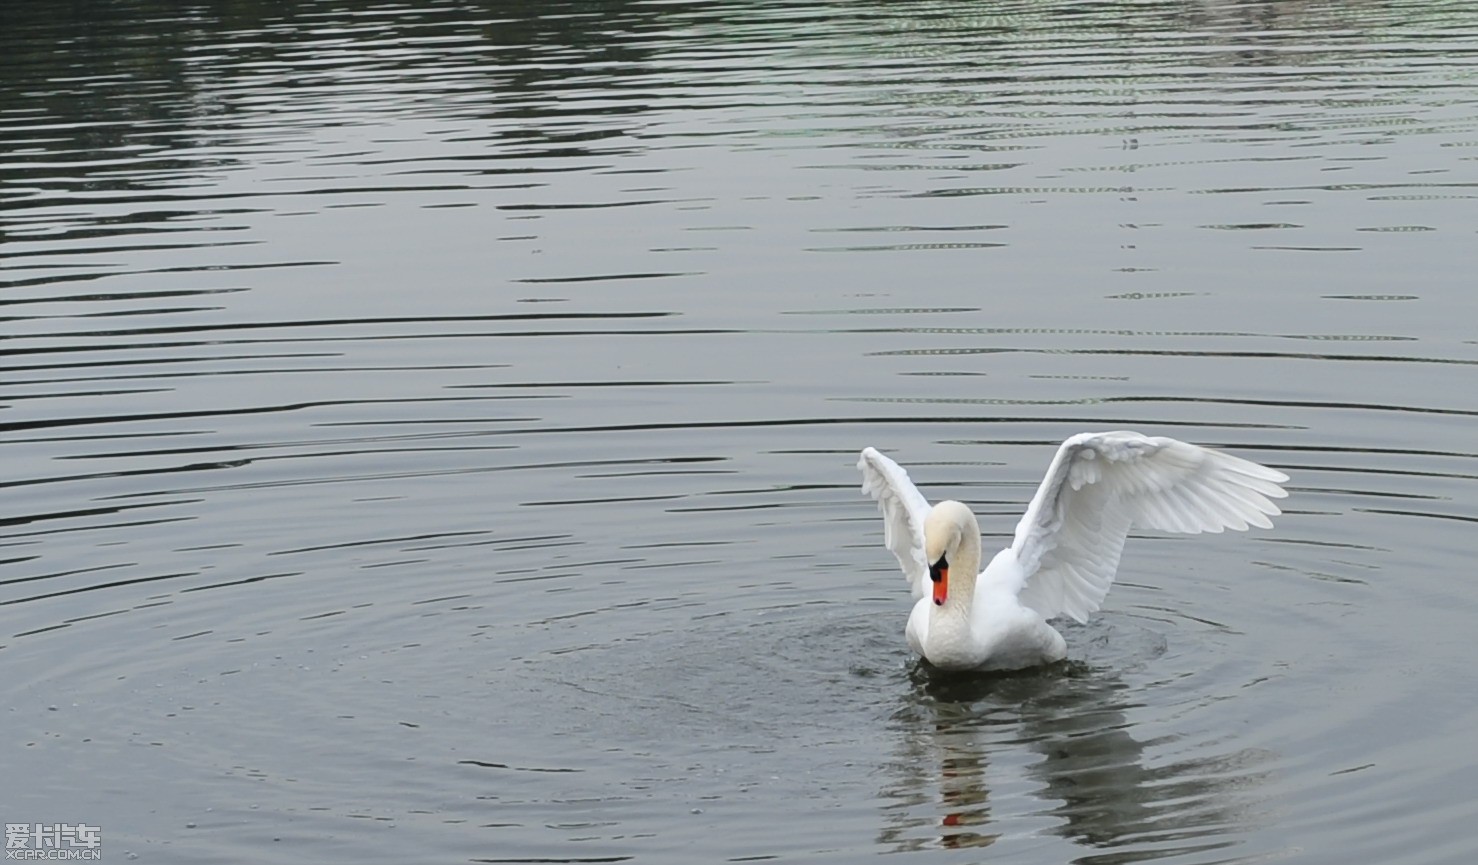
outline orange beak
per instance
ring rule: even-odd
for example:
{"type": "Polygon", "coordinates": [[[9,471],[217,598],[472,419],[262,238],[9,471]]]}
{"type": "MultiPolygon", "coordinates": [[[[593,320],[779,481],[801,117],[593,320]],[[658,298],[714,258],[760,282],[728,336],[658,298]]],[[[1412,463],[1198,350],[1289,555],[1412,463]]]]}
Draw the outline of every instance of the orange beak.
{"type": "Polygon", "coordinates": [[[930,576],[933,583],[932,595],[935,605],[943,605],[947,599],[948,587],[948,576],[949,566],[942,558],[941,561],[930,568],[930,576]]]}

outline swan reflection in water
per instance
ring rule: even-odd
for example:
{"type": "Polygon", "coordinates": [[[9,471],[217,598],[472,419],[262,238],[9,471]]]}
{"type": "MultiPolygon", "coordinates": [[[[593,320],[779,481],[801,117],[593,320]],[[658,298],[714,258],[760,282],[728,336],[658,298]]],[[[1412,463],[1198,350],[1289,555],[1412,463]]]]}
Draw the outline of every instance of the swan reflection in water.
{"type": "MultiPolygon", "coordinates": [[[[1136,708],[1126,684],[1113,674],[1081,663],[1065,662],[1021,673],[966,676],[942,674],[920,662],[910,674],[910,687],[894,717],[900,736],[895,758],[884,769],[895,780],[882,792],[887,803],[878,843],[891,851],[989,846],[1001,836],[992,826],[1009,824],[1014,835],[1039,817],[1040,833],[1054,834],[1089,848],[1119,848],[1114,861],[1127,861],[1229,847],[1252,820],[1248,803],[1266,776],[1267,752],[1245,749],[1229,753],[1200,754],[1166,761],[1164,752],[1146,766],[1146,743],[1136,738],[1126,713],[1136,708]]],[[[1172,740],[1151,743],[1173,752],[1172,740]]]]}

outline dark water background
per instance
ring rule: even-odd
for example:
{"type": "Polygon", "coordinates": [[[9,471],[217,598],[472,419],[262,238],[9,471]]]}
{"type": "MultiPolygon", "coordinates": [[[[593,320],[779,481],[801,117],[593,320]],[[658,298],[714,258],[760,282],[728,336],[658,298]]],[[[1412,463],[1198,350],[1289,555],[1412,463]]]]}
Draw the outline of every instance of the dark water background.
{"type": "Polygon", "coordinates": [[[0,819],[101,825],[105,862],[847,862],[891,852],[928,862],[1461,863],[1477,857],[1474,535],[1478,511],[1478,6],[1455,2],[960,2],[118,2],[0,6],[0,695],[0,819]],[[1273,531],[1202,538],[1133,538],[1102,616],[1067,629],[1070,665],[1012,677],[938,680],[911,663],[901,636],[909,601],[852,464],[864,444],[892,452],[930,495],[970,501],[993,545],[1007,536],[1059,440],[1081,429],[1127,427],[1219,446],[1288,471],[1294,495],[1273,531]]]}

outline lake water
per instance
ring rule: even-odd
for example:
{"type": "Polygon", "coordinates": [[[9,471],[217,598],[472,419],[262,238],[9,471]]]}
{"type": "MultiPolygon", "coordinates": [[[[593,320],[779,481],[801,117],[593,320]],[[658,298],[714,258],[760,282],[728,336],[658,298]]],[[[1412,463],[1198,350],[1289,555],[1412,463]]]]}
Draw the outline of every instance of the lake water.
{"type": "Polygon", "coordinates": [[[1454,2],[1156,2],[404,2],[9,4],[0,15],[0,294],[3,303],[0,546],[0,815],[6,823],[99,825],[104,862],[848,862],[889,852],[923,863],[1468,863],[1477,856],[1474,537],[1478,511],[1478,6],[1454,2]],[[1101,616],[1065,629],[1071,661],[1055,669],[992,677],[940,677],[912,661],[901,636],[910,601],[853,464],[867,444],[894,455],[931,497],[965,499],[981,514],[988,548],[1005,541],[1060,439],[1087,428],[1175,435],[1284,469],[1293,493],[1273,529],[1193,538],[1136,534],[1101,616]]]}

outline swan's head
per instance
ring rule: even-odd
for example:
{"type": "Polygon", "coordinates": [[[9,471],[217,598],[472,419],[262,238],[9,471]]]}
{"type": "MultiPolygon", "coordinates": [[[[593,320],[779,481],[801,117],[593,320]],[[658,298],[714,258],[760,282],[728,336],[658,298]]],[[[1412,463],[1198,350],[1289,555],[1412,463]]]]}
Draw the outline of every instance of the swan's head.
{"type": "Polygon", "coordinates": [[[929,512],[924,525],[925,554],[933,587],[933,600],[936,605],[943,605],[948,598],[948,581],[950,562],[959,559],[962,548],[971,540],[978,544],[979,536],[978,523],[969,508],[960,502],[951,500],[938,503],[929,512]]]}

